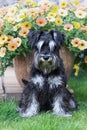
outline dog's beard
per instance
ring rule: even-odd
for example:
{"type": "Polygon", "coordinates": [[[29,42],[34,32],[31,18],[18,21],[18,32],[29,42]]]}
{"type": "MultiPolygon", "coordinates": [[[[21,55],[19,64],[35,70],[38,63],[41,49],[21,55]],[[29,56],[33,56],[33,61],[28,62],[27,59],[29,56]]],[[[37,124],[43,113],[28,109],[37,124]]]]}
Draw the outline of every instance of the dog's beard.
{"type": "Polygon", "coordinates": [[[56,69],[56,68],[60,66],[60,62],[59,61],[58,63],[59,59],[58,57],[54,55],[53,57],[52,55],[52,60],[51,62],[49,58],[49,61],[46,61],[42,62],[38,59],[40,59],[40,55],[36,52],[35,51],[34,60],[34,64],[35,68],[39,70],[45,74],[49,74],[51,71],[56,69]]]}
{"type": "Polygon", "coordinates": [[[39,63],[39,65],[38,65],[40,70],[45,74],[50,73],[52,69],[52,64],[51,66],[48,62],[44,61],[43,63],[39,63]]]}

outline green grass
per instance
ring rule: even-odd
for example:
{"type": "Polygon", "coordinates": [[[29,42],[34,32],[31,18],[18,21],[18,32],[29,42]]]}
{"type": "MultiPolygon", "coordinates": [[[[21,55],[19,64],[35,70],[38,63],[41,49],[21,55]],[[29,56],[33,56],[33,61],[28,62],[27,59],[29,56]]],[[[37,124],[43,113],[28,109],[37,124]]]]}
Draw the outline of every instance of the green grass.
{"type": "Polygon", "coordinates": [[[34,117],[28,118],[23,118],[19,117],[18,113],[15,110],[17,106],[17,103],[14,101],[0,102],[0,130],[87,130],[87,74],[86,76],[82,76],[78,78],[72,77],[69,82],[68,85],[69,83],[70,89],[71,87],[74,91],[75,98],[76,98],[80,106],[80,109],[77,111],[73,112],[73,116],[68,118],[60,117],[58,117],[51,114],[53,113],[41,113],[38,115],[34,117]]]}

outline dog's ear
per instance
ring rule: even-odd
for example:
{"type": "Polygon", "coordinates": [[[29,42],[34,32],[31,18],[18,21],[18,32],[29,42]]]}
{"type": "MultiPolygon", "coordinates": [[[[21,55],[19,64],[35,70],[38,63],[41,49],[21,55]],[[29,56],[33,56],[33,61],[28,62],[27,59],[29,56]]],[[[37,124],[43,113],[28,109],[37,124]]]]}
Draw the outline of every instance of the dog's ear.
{"type": "Polygon", "coordinates": [[[65,42],[66,36],[60,32],[58,31],[53,30],[51,31],[50,32],[54,40],[58,45],[59,47],[65,42]]]}
{"type": "Polygon", "coordinates": [[[32,48],[34,48],[36,44],[39,39],[42,32],[43,31],[37,30],[33,30],[35,31],[30,31],[27,36],[28,38],[29,44],[30,44],[32,48]]]}
{"type": "Polygon", "coordinates": [[[28,85],[29,82],[27,81],[28,80],[22,79],[22,81],[25,86],[28,85]]]}

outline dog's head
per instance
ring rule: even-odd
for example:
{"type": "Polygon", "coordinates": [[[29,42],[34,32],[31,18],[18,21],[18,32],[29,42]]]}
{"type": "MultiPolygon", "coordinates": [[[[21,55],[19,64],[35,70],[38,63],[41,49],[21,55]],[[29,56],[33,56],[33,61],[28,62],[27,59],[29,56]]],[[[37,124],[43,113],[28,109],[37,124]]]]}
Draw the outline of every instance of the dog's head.
{"type": "Polygon", "coordinates": [[[64,44],[65,36],[63,34],[58,31],[51,30],[53,31],[48,32],[37,30],[29,32],[28,36],[29,44],[31,44],[31,47],[35,50],[34,57],[34,66],[45,74],[47,74],[51,72],[53,70],[57,68],[60,64],[60,60],[59,51],[60,47],[62,44],[63,42],[64,44]]]}

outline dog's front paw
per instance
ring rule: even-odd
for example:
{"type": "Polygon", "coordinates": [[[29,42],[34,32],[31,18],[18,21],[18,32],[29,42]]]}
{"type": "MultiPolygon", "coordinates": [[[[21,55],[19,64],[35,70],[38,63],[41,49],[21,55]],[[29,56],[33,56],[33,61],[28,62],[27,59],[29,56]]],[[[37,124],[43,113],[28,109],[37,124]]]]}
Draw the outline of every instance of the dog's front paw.
{"type": "Polygon", "coordinates": [[[32,117],[26,113],[21,113],[20,111],[19,115],[22,117],[32,117]]]}
{"type": "Polygon", "coordinates": [[[58,116],[61,117],[72,117],[72,114],[70,112],[64,113],[65,112],[61,113],[63,112],[56,113],[54,112],[53,114],[58,116]]]}
{"type": "Polygon", "coordinates": [[[72,117],[72,114],[68,112],[69,113],[65,113],[60,116],[64,117],[72,117]]]}
{"type": "Polygon", "coordinates": [[[18,114],[22,117],[31,117],[37,115],[37,113],[24,112],[21,112],[18,114]]]}

